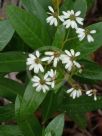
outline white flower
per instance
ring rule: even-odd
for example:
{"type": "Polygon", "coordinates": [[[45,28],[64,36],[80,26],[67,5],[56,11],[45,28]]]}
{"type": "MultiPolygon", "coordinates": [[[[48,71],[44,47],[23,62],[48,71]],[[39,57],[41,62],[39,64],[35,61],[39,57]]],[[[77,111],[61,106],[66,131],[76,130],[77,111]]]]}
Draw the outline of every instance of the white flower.
{"type": "Polygon", "coordinates": [[[81,28],[78,28],[76,31],[77,34],[78,32],[78,37],[81,42],[85,37],[86,37],[89,43],[94,42],[94,38],[91,36],[96,33],[96,30],[91,30],[91,31],[87,29],[86,30],[81,28]]]}
{"type": "Polygon", "coordinates": [[[37,92],[43,91],[45,93],[50,90],[50,87],[52,83],[51,82],[46,73],[43,79],[42,79],[37,76],[35,76],[32,78],[33,86],[34,87],[35,87],[37,92]]]}
{"type": "Polygon", "coordinates": [[[66,50],[65,51],[66,54],[62,54],[60,57],[60,59],[61,59],[63,64],[65,64],[65,69],[68,69],[66,70],[71,71],[73,67],[74,66],[78,68],[79,70],[81,67],[81,66],[76,60],[76,59],[80,54],[80,52],[76,52],[75,54],[75,52],[72,48],[70,51],[66,50]]]}
{"type": "Polygon", "coordinates": [[[29,66],[29,70],[33,70],[34,68],[34,73],[38,73],[39,71],[44,72],[44,69],[41,63],[41,61],[39,57],[40,57],[40,55],[39,51],[36,51],[35,54],[29,54],[29,58],[27,58],[27,62],[25,63],[29,66]]]}
{"type": "Polygon", "coordinates": [[[81,14],[81,11],[77,11],[76,13],[72,10],[70,11],[66,11],[68,12],[63,11],[63,13],[62,11],[63,15],[59,16],[59,18],[63,23],[63,25],[67,28],[72,27],[73,28],[77,28],[78,26],[78,24],[83,25],[83,23],[84,19],[78,16],[81,14]]]}
{"type": "Polygon", "coordinates": [[[56,73],[56,69],[55,71],[52,69],[46,73],[49,75],[47,75],[51,80],[51,87],[54,88],[55,86],[56,73]]]}
{"type": "Polygon", "coordinates": [[[55,11],[54,10],[51,6],[48,6],[48,7],[50,11],[50,12],[47,13],[50,15],[46,20],[48,24],[49,23],[51,25],[57,26],[58,24],[57,16],[55,11]]]}
{"type": "Polygon", "coordinates": [[[77,96],[77,98],[81,96],[82,94],[82,93],[81,89],[78,89],[72,88],[68,90],[67,89],[67,93],[70,93],[70,98],[71,96],[74,100],[77,96]]]}
{"type": "Polygon", "coordinates": [[[93,95],[94,97],[95,102],[97,99],[96,92],[98,92],[94,89],[93,89],[86,91],[86,95],[91,96],[93,95]]]}
{"type": "Polygon", "coordinates": [[[57,63],[59,62],[60,58],[60,52],[54,51],[49,51],[44,53],[46,54],[44,55],[48,55],[46,57],[42,58],[42,61],[47,61],[49,65],[53,60],[53,66],[56,67],[57,67],[57,63]]]}

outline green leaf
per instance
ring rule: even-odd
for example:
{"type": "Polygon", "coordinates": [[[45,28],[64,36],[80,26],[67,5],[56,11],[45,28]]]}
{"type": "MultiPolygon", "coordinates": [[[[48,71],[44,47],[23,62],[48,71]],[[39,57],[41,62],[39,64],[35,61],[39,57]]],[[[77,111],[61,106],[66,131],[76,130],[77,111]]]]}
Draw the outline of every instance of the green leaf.
{"type": "Polygon", "coordinates": [[[95,51],[99,48],[101,47],[102,43],[102,37],[101,39],[102,33],[102,22],[99,23],[97,23],[89,26],[88,29],[91,30],[96,30],[96,34],[93,35],[95,41],[91,43],[87,43],[89,42],[85,39],[81,42],[78,43],[75,48],[79,51],[81,52],[81,56],[79,57],[84,58],[88,55],[95,51]]]}
{"type": "Polygon", "coordinates": [[[55,37],[53,42],[52,45],[53,46],[59,48],[60,50],[63,45],[63,42],[65,37],[66,31],[64,26],[62,25],[60,26],[59,26],[55,34],[55,37]]]}
{"type": "Polygon", "coordinates": [[[91,95],[91,97],[85,96],[81,96],[81,97],[74,100],[71,98],[67,96],[66,97],[63,102],[62,107],[62,111],[66,111],[71,118],[81,127],[83,128],[86,127],[87,120],[85,120],[85,113],[88,112],[96,110],[102,108],[102,98],[101,96],[97,96],[97,101],[94,101],[94,99],[91,95]]]}
{"type": "Polygon", "coordinates": [[[8,20],[2,20],[4,21],[0,21],[0,51],[2,51],[11,39],[14,33],[14,31],[11,25],[8,20]]]}
{"type": "Polygon", "coordinates": [[[40,21],[36,16],[30,14],[22,9],[18,8],[15,6],[9,6],[7,9],[7,14],[11,23],[16,31],[19,35],[25,42],[26,43],[33,49],[35,49],[42,46],[48,45],[50,44],[49,42],[49,38],[48,34],[47,29],[40,21]]]}
{"type": "Polygon", "coordinates": [[[11,125],[13,126],[9,125],[11,126],[7,125],[0,125],[0,136],[23,136],[23,135],[19,129],[19,128],[20,127],[16,126],[11,125]]]}
{"type": "Polygon", "coordinates": [[[17,122],[20,128],[20,129],[24,135],[25,136],[30,136],[28,135],[34,136],[35,136],[35,135],[31,127],[31,124],[29,122],[29,120],[28,122],[25,118],[25,120],[21,120],[20,111],[21,101],[22,101],[21,97],[19,97],[17,96],[15,103],[15,114],[17,122]]]}
{"type": "Polygon", "coordinates": [[[81,17],[85,17],[87,10],[87,5],[86,0],[75,0],[77,1],[69,0],[64,0],[63,4],[61,8],[61,9],[65,11],[70,10],[74,10],[76,12],[80,10],[81,12],[81,17]]]}
{"type": "Polygon", "coordinates": [[[74,9],[77,13],[77,11],[81,11],[81,17],[85,17],[86,15],[87,9],[87,5],[86,0],[76,0],[74,4],[74,9]]]}
{"type": "Polygon", "coordinates": [[[17,82],[10,79],[4,78],[0,78],[0,97],[4,97],[12,101],[13,100],[14,101],[16,97],[17,94],[21,96],[23,95],[24,91],[24,86],[21,84],[17,82]]]}
{"type": "Polygon", "coordinates": [[[51,133],[52,132],[48,132],[44,135],[47,136],[52,136],[51,133]]]}
{"type": "Polygon", "coordinates": [[[81,61],[80,61],[83,67],[84,67],[82,73],[77,76],[83,78],[84,78],[92,80],[102,80],[102,67],[97,64],[97,63],[85,60],[81,61]]]}
{"type": "Polygon", "coordinates": [[[36,92],[35,90],[32,86],[32,82],[30,82],[27,87],[24,94],[22,101],[20,112],[21,116],[22,114],[22,118],[23,118],[30,115],[31,114],[35,112],[43,101],[46,96],[47,93],[40,92],[36,92]]]}
{"type": "Polygon", "coordinates": [[[52,135],[58,136],[62,136],[64,125],[64,114],[60,114],[62,115],[59,115],[51,121],[48,125],[45,130],[46,133],[51,132],[52,135]]]}
{"type": "Polygon", "coordinates": [[[76,122],[77,125],[82,128],[86,128],[87,124],[87,120],[84,113],[78,113],[80,112],[76,113],[72,112],[74,113],[71,112],[70,114],[68,111],[68,116],[75,122],[76,122]]]}
{"type": "Polygon", "coordinates": [[[102,97],[101,96],[97,96],[97,101],[94,101],[94,99],[91,95],[91,97],[85,96],[81,96],[80,98],[73,100],[72,98],[66,97],[66,100],[65,98],[62,108],[63,106],[63,110],[64,110],[71,114],[72,113],[76,114],[77,112],[77,114],[80,113],[84,113],[99,109],[100,108],[102,108],[102,97]]]}
{"type": "Polygon", "coordinates": [[[61,8],[61,11],[65,11],[73,9],[74,1],[72,0],[64,0],[63,4],[61,8]]]}
{"type": "Polygon", "coordinates": [[[86,0],[88,8],[90,9],[93,5],[95,2],[95,0],[86,0]]]}
{"type": "Polygon", "coordinates": [[[45,10],[49,7],[48,6],[52,4],[52,0],[46,0],[48,1],[42,0],[38,0],[40,4],[41,5],[42,5],[45,10]]]}
{"type": "Polygon", "coordinates": [[[0,53],[0,72],[14,72],[26,70],[26,62],[27,54],[20,52],[7,52],[3,53],[0,53]]]}
{"type": "Polygon", "coordinates": [[[20,127],[20,128],[25,136],[31,135],[32,136],[41,136],[42,130],[40,124],[36,118],[33,113],[31,113],[27,116],[25,117],[27,118],[23,119],[23,114],[20,114],[21,105],[22,99],[19,97],[17,97],[15,107],[15,113],[17,121],[20,127]]]}
{"type": "Polygon", "coordinates": [[[15,118],[14,105],[12,104],[11,104],[4,106],[0,106],[0,122],[11,120],[14,120],[15,118]]]}
{"type": "Polygon", "coordinates": [[[38,0],[28,0],[30,1],[26,0],[22,0],[23,3],[25,8],[27,9],[25,10],[27,10],[37,17],[38,17],[39,20],[45,25],[46,24],[46,20],[47,14],[42,6],[42,4],[41,6],[38,0]]]}

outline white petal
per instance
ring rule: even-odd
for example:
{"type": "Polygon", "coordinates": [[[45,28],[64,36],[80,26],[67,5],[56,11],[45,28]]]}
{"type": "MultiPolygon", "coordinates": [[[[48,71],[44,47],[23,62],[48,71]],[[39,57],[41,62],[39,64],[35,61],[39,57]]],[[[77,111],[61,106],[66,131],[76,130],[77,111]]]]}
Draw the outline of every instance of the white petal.
{"type": "Polygon", "coordinates": [[[75,14],[75,16],[79,16],[81,13],[81,11],[77,11],[75,14]]]}
{"type": "Polygon", "coordinates": [[[85,19],[78,17],[77,16],[76,21],[81,25],[83,25],[83,20],[85,19]]]}
{"type": "Polygon", "coordinates": [[[39,85],[36,89],[37,92],[40,92],[42,88],[41,89],[41,85],[39,85]]]}
{"type": "Polygon", "coordinates": [[[81,66],[78,62],[74,61],[73,60],[74,65],[78,68],[81,68],[81,66]]]}
{"type": "Polygon", "coordinates": [[[89,42],[94,42],[94,40],[92,36],[91,35],[87,35],[88,42],[91,43],[89,42]]]}
{"type": "Polygon", "coordinates": [[[94,99],[96,102],[97,100],[97,96],[95,94],[94,99]]]}
{"type": "Polygon", "coordinates": [[[45,57],[40,60],[42,61],[47,61],[51,58],[49,57],[45,57]]]}
{"type": "Polygon", "coordinates": [[[74,28],[72,29],[77,28],[77,23],[75,21],[71,21],[71,27],[74,28]]]}
{"type": "Polygon", "coordinates": [[[38,58],[40,57],[40,55],[39,51],[36,51],[35,53],[38,58]]]}
{"type": "Polygon", "coordinates": [[[80,55],[80,52],[76,52],[75,54],[75,58],[76,57],[80,55]]]}
{"type": "Polygon", "coordinates": [[[54,52],[48,51],[50,52],[45,52],[45,55],[49,55],[50,56],[54,55],[54,52]]]}
{"type": "Polygon", "coordinates": [[[53,16],[50,16],[46,19],[47,23],[50,23],[53,18],[53,16]]]}
{"type": "Polygon", "coordinates": [[[32,70],[34,67],[34,65],[30,65],[29,68],[29,70],[32,70]]]}
{"type": "Polygon", "coordinates": [[[74,14],[74,10],[72,10],[69,12],[73,15],[74,14]]]}
{"type": "Polygon", "coordinates": [[[48,6],[49,10],[53,13],[54,13],[54,9],[50,6],[48,6]]]}
{"type": "Polygon", "coordinates": [[[65,53],[70,57],[73,55],[67,50],[65,50],[65,53]]]}
{"type": "Polygon", "coordinates": [[[42,65],[40,64],[39,63],[39,68],[41,72],[44,72],[44,69],[42,65]]]}
{"type": "Polygon", "coordinates": [[[86,91],[86,95],[88,95],[94,91],[90,90],[88,91],[86,91]]]}
{"type": "Polygon", "coordinates": [[[29,57],[33,59],[37,59],[36,58],[33,54],[29,54],[29,57]]]}
{"type": "Polygon", "coordinates": [[[35,83],[34,82],[33,87],[35,87],[39,86],[39,83],[35,83]]]}
{"type": "Polygon", "coordinates": [[[34,73],[38,74],[39,70],[39,67],[36,65],[34,68],[34,73]]]}
{"type": "Polygon", "coordinates": [[[70,51],[73,57],[75,54],[75,52],[72,48],[70,51]]]}
{"type": "Polygon", "coordinates": [[[58,58],[55,58],[53,64],[54,67],[57,67],[58,58]]]}
{"type": "Polygon", "coordinates": [[[91,30],[90,32],[91,34],[95,34],[96,32],[96,30],[91,30]]]}
{"type": "Polygon", "coordinates": [[[56,18],[55,17],[54,25],[57,26],[58,24],[58,22],[56,18]]]}
{"type": "Polygon", "coordinates": [[[65,21],[64,18],[64,16],[62,15],[57,17],[63,22],[65,21]]]}
{"type": "Polygon", "coordinates": [[[67,93],[71,93],[72,92],[74,88],[70,88],[72,89],[67,90],[67,93]]]}

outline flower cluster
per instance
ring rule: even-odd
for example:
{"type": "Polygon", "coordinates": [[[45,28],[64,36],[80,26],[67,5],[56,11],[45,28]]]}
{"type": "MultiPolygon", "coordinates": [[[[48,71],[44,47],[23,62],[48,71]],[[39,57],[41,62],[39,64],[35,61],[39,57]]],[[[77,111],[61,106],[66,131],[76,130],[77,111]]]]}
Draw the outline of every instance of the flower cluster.
{"type": "MultiPolygon", "coordinates": [[[[79,97],[84,93],[88,96],[94,96],[94,100],[96,101],[97,99],[96,95],[96,91],[97,90],[93,89],[86,91],[81,88],[72,78],[74,74],[78,72],[82,72],[82,68],[80,64],[77,59],[80,55],[80,52],[76,52],[72,49],[68,50],[64,50],[64,52],[59,50],[51,49],[53,50],[48,50],[41,53],[39,51],[35,51],[34,54],[29,54],[29,56],[26,63],[28,67],[29,71],[31,71],[33,77],[32,78],[32,85],[35,89],[38,92],[42,91],[44,93],[53,89],[56,87],[57,81],[60,78],[58,77],[60,66],[61,68],[61,70],[64,74],[61,80],[68,82],[71,86],[71,88],[66,91],[70,96],[71,97],[74,99],[79,97]]],[[[79,41],[81,41],[86,38],[89,43],[94,42],[94,39],[92,35],[96,33],[96,30],[90,30],[87,28],[82,28],[79,26],[83,26],[84,22],[84,20],[81,16],[80,18],[81,12],[82,11],[79,11],[75,12],[74,10],[62,11],[62,15],[59,15],[59,12],[55,11],[54,11],[53,7],[49,6],[48,7],[49,11],[48,14],[49,16],[46,20],[48,24],[53,25],[56,27],[61,23],[66,29],[66,30],[70,28],[75,30],[76,34],[78,35],[79,41]]],[[[67,39],[64,40],[67,41],[67,39]]]]}
{"type": "Polygon", "coordinates": [[[72,48],[70,51],[66,50],[64,50],[66,51],[62,53],[59,51],[49,51],[45,52],[43,57],[41,57],[41,53],[39,51],[35,51],[35,53],[33,54],[29,54],[29,58],[28,56],[26,64],[28,65],[29,71],[33,71],[35,75],[34,75],[32,79],[33,85],[33,87],[35,87],[37,92],[41,91],[45,92],[54,88],[55,87],[55,83],[57,76],[57,72],[58,71],[54,70],[58,65],[58,64],[61,60],[61,64],[63,64],[65,68],[68,71],[66,72],[71,72],[72,70],[76,68],[78,70],[82,69],[81,68],[81,66],[76,60],[76,59],[80,54],[80,52],[75,52],[72,48]],[[47,66],[50,65],[53,67],[49,70],[47,68],[47,66]]]}
{"type": "Polygon", "coordinates": [[[87,39],[89,43],[94,42],[94,39],[92,35],[96,33],[96,30],[89,30],[88,28],[86,29],[87,28],[83,29],[85,28],[80,28],[80,26],[83,26],[84,22],[84,20],[81,16],[80,18],[81,12],[82,11],[79,11],[75,12],[74,10],[62,11],[62,15],[60,15],[55,11],[54,11],[53,7],[49,6],[48,7],[48,8],[50,12],[47,13],[51,16],[47,17],[46,22],[47,20],[47,24],[48,23],[51,25],[58,26],[60,20],[65,27],[67,29],[71,27],[71,28],[76,30],[76,34],[77,34],[80,41],[81,41],[86,38],[87,39]]]}

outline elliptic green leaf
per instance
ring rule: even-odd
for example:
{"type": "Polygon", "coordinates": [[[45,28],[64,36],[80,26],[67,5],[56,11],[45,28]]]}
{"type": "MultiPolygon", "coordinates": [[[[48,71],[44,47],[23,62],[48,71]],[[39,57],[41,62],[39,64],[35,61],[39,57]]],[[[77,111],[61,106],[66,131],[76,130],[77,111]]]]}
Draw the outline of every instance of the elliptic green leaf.
{"type": "Polygon", "coordinates": [[[52,135],[58,136],[62,136],[64,125],[64,114],[60,114],[62,115],[59,115],[51,121],[48,125],[45,130],[46,134],[48,132],[51,132],[52,135]]]}
{"type": "Polygon", "coordinates": [[[2,20],[4,21],[0,21],[0,51],[2,51],[11,39],[14,33],[14,31],[11,25],[8,20],[2,20]]]}
{"type": "Polygon", "coordinates": [[[7,9],[7,14],[11,23],[16,31],[19,35],[25,42],[26,43],[32,48],[35,49],[42,46],[48,45],[50,44],[49,42],[49,38],[48,34],[47,29],[40,21],[37,17],[31,14],[30,14],[24,10],[16,7],[17,6],[9,6],[7,9]]]}
{"type": "Polygon", "coordinates": [[[16,72],[26,70],[26,62],[27,54],[20,52],[7,52],[3,53],[0,53],[0,72],[16,72]]]}

